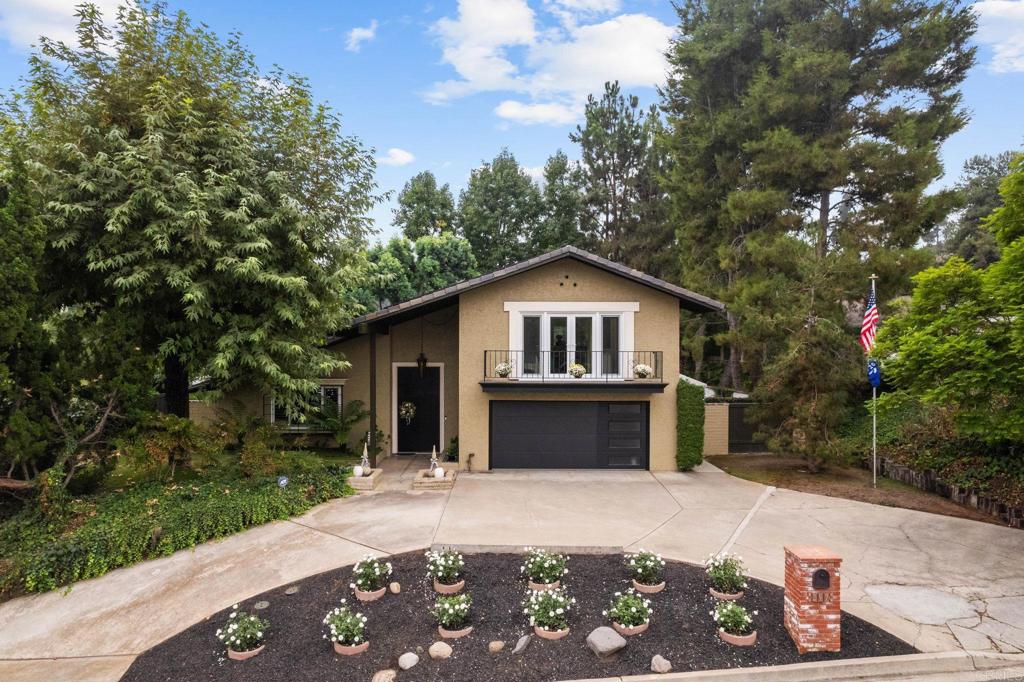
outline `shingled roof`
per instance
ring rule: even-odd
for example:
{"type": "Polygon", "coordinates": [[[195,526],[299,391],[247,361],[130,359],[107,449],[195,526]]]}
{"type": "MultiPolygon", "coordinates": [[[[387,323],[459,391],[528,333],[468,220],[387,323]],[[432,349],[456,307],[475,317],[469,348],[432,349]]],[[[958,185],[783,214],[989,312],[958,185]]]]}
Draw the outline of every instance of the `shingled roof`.
{"type": "Polygon", "coordinates": [[[679,300],[681,308],[696,312],[724,311],[724,304],[715,300],[572,246],[565,246],[549,252],[494,271],[359,317],[353,320],[352,327],[402,317],[420,308],[436,308],[447,303],[453,303],[461,293],[564,259],[572,259],[605,270],[675,297],[679,300]]]}

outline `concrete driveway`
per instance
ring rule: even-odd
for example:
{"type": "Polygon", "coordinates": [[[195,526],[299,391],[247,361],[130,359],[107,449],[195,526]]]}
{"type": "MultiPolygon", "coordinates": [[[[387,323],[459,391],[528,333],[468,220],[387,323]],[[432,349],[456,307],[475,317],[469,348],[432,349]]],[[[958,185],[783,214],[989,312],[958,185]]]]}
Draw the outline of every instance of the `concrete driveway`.
{"type": "Polygon", "coordinates": [[[564,547],[648,548],[675,559],[696,562],[725,548],[741,554],[753,576],[782,584],[783,544],[821,543],[843,555],[843,608],[891,631],[927,652],[961,649],[1018,653],[1024,649],[1024,532],[966,520],[770,488],[732,477],[707,464],[694,473],[539,471],[462,474],[451,492],[409,492],[409,480],[418,463],[407,460],[388,460],[382,490],[327,503],[296,519],[266,526],[75,585],[69,594],[47,593],[0,604],[0,680],[116,681],[137,654],[231,603],[315,573],[352,563],[363,555],[397,553],[440,544],[517,547],[528,544],[564,547]]]}

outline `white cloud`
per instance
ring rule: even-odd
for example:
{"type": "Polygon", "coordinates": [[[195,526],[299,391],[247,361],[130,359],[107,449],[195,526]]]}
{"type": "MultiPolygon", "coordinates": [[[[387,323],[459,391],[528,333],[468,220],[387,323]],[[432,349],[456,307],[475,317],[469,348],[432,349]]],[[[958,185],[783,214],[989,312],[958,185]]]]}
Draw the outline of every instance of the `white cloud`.
{"type": "MultiPolygon", "coordinates": [[[[3,2],[0,11],[0,35],[17,48],[25,49],[37,43],[40,36],[75,44],[77,40],[75,29],[77,24],[75,14],[77,3],[69,0],[17,0],[3,2]]],[[[108,23],[113,21],[117,15],[118,0],[93,0],[108,23]]]]}
{"type": "Polygon", "coordinates": [[[442,61],[453,67],[459,78],[437,83],[424,95],[428,102],[442,103],[480,92],[505,92],[520,95],[503,101],[493,110],[500,119],[525,124],[565,125],[579,119],[588,95],[601,92],[606,81],[618,80],[623,88],[655,86],[664,82],[667,66],[664,55],[675,28],[645,14],[623,14],[599,20],[595,17],[619,10],[620,0],[543,0],[544,9],[561,23],[545,25],[525,0],[460,0],[456,17],[441,19],[433,26],[442,48],[442,61]]]}
{"type": "Polygon", "coordinates": [[[386,154],[376,158],[377,162],[382,165],[393,166],[404,166],[411,163],[415,160],[415,156],[410,152],[400,148],[392,147],[387,150],[386,154]]]}
{"type": "Polygon", "coordinates": [[[353,52],[358,52],[361,48],[363,43],[375,39],[378,22],[374,18],[368,27],[355,27],[350,30],[347,35],[346,50],[353,52]]]}
{"type": "Polygon", "coordinates": [[[975,37],[979,42],[992,48],[993,57],[987,68],[996,73],[1024,72],[1024,0],[983,0],[972,5],[979,15],[979,29],[975,37]]]}
{"type": "Polygon", "coordinates": [[[539,184],[543,184],[544,178],[544,166],[524,166],[523,169],[526,174],[535,182],[539,184]]]}
{"type": "Polygon", "coordinates": [[[528,125],[537,124],[549,124],[558,125],[572,123],[578,119],[578,110],[573,107],[558,103],[528,103],[512,100],[505,100],[498,105],[493,112],[501,118],[528,125]]]}

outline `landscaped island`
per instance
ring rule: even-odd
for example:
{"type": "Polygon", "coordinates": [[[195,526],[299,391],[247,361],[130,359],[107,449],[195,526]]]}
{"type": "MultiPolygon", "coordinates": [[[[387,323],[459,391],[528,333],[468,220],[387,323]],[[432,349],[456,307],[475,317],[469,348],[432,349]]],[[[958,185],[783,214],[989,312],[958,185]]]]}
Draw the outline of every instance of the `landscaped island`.
{"type": "Polygon", "coordinates": [[[711,614],[718,602],[709,593],[709,579],[703,567],[668,561],[664,567],[665,590],[643,597],[650,600],[652,615],[648,630],[628,637],[628,644],[615,655],[600,660],[585,643],[589,633],[610,623],[606,613],[616,592],[627,593],[631,575],[622,555],[573,555],[567,563],[571,571],[562,578],[563,588],[576,600],[568,614],[569,635],[554,642],[533,636],[523,651],[514,653],[518,640],[532,630],[522,608],[528,592],[520,554],[466,554],[460,574],[473,598],[468,624],[474,628],[468,636],[443,640],[452,647],[451,657],[433,660],[427,650],[440,639],[432,610],[439,599],[421,551],[390,557],[391,580],[401,582],[401,589],[373,602],[353,604],[351,590],[352,566],[345,566],[249,598],[236,606],[269,622],[263,652],[243,662],[228,661],[216,635],[234,609],[231,605],[141,655],[122,678],[124,682],[223,680],[370,680],[378,670],[399,669],[398,658],[404,654],[415,653],[419,660],[411,669],[398,671],[398,680],[553,680],[648,674],[655,655],[668,659],[675,671],[785,664],[821,660],[916,653],[913,647],[878,628],[844,612],[842,620],[843,648],[841,653],[799,655],[783,625],[781,587],[749,579],[740,602],[753,616],[758,638],[755,646],[737,647],[721,640],[711,614]],[[343,600],[366,617],[365,636],[371,645],[361,654],[341,656],[324,638],[323,617],[343,600]],[[489,644],[505,642],[501,650],[491,653],[489,644]]]}

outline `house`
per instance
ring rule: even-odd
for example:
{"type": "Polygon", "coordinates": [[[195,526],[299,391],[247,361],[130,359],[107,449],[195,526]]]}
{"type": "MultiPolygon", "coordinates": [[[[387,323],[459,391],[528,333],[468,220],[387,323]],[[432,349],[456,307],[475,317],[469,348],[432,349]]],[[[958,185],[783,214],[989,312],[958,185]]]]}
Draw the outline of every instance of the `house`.
{"type": "MultiPolygon", "coordinates": [[[[676,431],[676,385],[679,375],[679,309],[701,312],[722,310],[719,302],[573,247],[563,248],[360,317],[327,344],[351,362],[351,368],[323,380],[319,399],[332,406],[358,399],[370,408],[370,417],[355,429],[353,441],[379,428],[383,455],[442,451],[458,436],[459,468],[477,470],[512,468],[630,468],[662,470],[675,469],[676,431]]],[[[280,423],[285,417],[274,408],[273,397],[242,391],[230,397],[246,411],[280,423]]]]}

